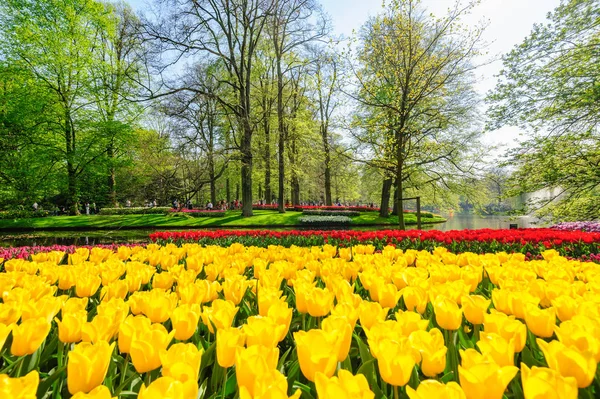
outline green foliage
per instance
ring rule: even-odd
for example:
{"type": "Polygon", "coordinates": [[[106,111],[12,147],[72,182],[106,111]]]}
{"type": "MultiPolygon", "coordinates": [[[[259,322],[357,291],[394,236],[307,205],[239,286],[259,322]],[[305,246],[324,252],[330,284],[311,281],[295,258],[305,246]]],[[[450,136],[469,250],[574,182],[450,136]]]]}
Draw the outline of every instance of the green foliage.
{"type": "Polygon", "coordinates": [[[595,1],[569,0],[563,2],[550,14],[548,23],[535,25],[530,35],[503,58],[504,67],[495,90],[489,95],[491,124],[489,128],[499,128],[507,125],[522,126],[533,132],[533,138],[523,142],[520,147],[511,152],[507,164],[516,167],[516,171],[509,181],[509,196],[541,190],[553,190],[559,194],[546,199],[525,204],[528,211],[537,211],[540,215],[557,220],[587,219],[600,213],[599,189],[600,139],[598,132],[600,93],[598,82],[600,78],[600,57],[597,50],[600,38],[600,32],[597,22],[600,17],[600,8],[595,1]]]}

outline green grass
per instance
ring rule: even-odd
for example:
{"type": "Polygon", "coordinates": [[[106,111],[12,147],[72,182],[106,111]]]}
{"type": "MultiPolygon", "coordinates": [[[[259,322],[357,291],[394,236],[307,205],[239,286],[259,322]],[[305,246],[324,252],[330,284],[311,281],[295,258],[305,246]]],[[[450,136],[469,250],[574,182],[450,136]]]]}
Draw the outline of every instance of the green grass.
{"type": "MultiPolygon", "coordinates": [[[[254,211],[254,216],[247,218],[241,217],[241,211],[228,211],[224,217],[214,218],[198,218],[183,216],[145,215],[103,215],[81,216],[57,216],[41,218],[6,220],[0,220],[0,229],[17,229],[21,230],[30,229],[91,229],[143,228],[162,227],[174,228],[213,227],[223,227],[298,226],[302,212],[287,212],[283,214],[268,210],[254,211]]],[[[380,218],[376,212],[365,212],[353,219],[352,225],[386,224],[395,225],[399,222],[395,215],[388,218],[380,218]]],[[[422,223],[438,223],[446,220],[442,218],[422,218],[422,223]]],[[[416,215],[407,214],[404,221],[408,224],[416,224],[416,215]]]]}

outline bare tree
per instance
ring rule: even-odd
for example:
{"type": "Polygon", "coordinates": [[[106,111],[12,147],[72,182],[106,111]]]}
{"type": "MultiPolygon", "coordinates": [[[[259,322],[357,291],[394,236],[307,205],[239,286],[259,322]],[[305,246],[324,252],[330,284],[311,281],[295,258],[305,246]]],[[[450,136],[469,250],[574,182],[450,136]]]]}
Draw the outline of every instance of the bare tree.
{"type": "Polygon", "coordinates": [[[158,92],[152,91],[152,96],[163,96],[182,91],[189,91],[208,96],[212,96],[227,113],[236,119],[236,126],[239,136],[239,148],[241,164],[241,187],[244,216],[252,216],[252,173],[253,163],[252,140],[256,125],[252,117],[252,74],[257,48],[263,34],[268,15],[273,14],[274,2],[267,0],[157,0],[159,5],[153,19],[146,19],[144,26],[145,36],[155,44],[154,53],[160,57],[159,69],[163,77],[166,72],[173,71],[169,67],[177,64],[185,58],[210,60],[216,62],[221,68],[207,69],[207,73],[225,88],[220,93],[209,92],[205,86],[187,86],[163,80],[158,92]],[[168,54],[172,55],[168,61],[163,61],[168,54]]]}

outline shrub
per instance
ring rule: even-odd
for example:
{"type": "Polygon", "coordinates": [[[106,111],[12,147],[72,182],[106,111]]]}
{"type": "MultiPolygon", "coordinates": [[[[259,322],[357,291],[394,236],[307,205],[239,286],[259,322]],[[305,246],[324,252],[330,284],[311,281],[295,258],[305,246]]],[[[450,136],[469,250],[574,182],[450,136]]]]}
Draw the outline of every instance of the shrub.
{"type": "Polygon", "coordinates": [[[7,210],[5,211],[0,211],[0,219],[12,219],[33,218],[37,218],[49,216],[49,211],[45,210],[32,211],[24,210],[7,210]]]}
{"type": "Polygon", "coordinates": [[[172,209],[169,207],[130,207],[126,208],[102,208],[98,214],[105,215],[127,215],[150,214],[165,214],[172,209]]]}
{"type": "Polygon", "coordinates": [[[221,217],[225,216],[226,211],[222,210],[200,210],[202,209],[195,210],[183,209],[178,211],[172,210],[170,212],[171,215],[179,217],[184,217],[182,216],[191,217],[221,217]]]}
{"type": "Polygon", "coordinates": [[[332,210],[310,209],[304,209],[302,214],[309,216],[342,216],[353,217],[361,215],[359,211],[343,210],[332,210]]]}
{"type": "Polygon", "coordinates": [[[350,217],[344,216],[304,216],[299,218],[299,222],[302,224],[312,226],[328,226],[333,225],[337,226],[342,225],[349,225],[352,220],[350,217]]]}

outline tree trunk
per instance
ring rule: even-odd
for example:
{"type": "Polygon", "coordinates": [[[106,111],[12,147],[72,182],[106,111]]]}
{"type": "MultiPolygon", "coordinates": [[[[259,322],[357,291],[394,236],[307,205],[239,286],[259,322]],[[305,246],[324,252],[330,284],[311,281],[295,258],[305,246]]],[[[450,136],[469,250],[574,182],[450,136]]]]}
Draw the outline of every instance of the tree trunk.
{"type": "Polygon", "coordinates": [[[398,195],[398,188],[397,184],[394,184],[393,203],[392,215],[398,215],[398,205],[397,201],[398,195]]]}
{"type": "Polygon", "coordinates": [[[298,176],[296,170],[296,164],[297,150],[296,141],[295,139],[291,141],[291,148],[289,156],[290,160],[290,167],[291,189],[292,205],[296,206],[300,205],[300,185],[298,176]]]}
{"type": "Polygon", "coordinates": [[[379,215],[385,218],[389,217],[389,205],[390,193],[392,185],[393,180],[392,178],[388,178],[383,181],[381,200],[381,203],[379,215]]]}
{"type": "Polygon", "coordinates": [[[403,164],[402,159],[399,163],[398,161],[396,177],[397,181],[397,187],[396,206],[398,215],[398,219],[399,223],[398,225],[400,230],[405,230],[404,216],[403,207],[403,187],[402,178],[403,164]]]}
{"type": "Polygon", "coordinates": [[[252,207],[253,203],[252,188],[252,164],[253,158],[251,144],[252,131],[247,118],[244,118],[244,132],[241,149],[241,176],[242,210],[242,216],[246,217],[253,216],[252,207]]]}
{"type": "Polygon", "coordinates": [[[325,205],[330,206],[332,205],[331,184],[331,161],[330,148],[328,138],[327,130],[322,126],[321,131],[323,141],[325,158],[324,163],[325,185],[325,205]]]}
{"type": "Polygon", "coordinates": [[[271,163],[270,130],[270,126],[268,122],[268,118],[265,118],[264,128],[265,134],[265,146],[264,157],[265,167],[264,184],[265,198],[268,204],[272,201],[271,180],[271,163]]]}
{"type": "Polygon", "coordinates": [[[76,169],[73,158],[74,156],[76,146],[75,139],[75,134],[71,120],[69,109],[66,106],[65,113],[65,141],[66,147],[67,169],[68,186],[67,207],[72,215],[80,215],[79,208],[77,185],[77,178],[76,169]]]}
{"type": "Polygon", "coordinates": [[[284,195],[285,191],[285,171],[284,148],[286,132],[285,128],[283,100],[283,74],[281,70],[281,60],[278,56],[277,63],[277,85],[278,89],[277,102],[278,130],[279,141],[278,144],[279,155],[278,153],[279,166],[278,207],[278,211],[281,213],[285,213],[284,195]]]}
{"type": "Polygon", "coordinates": [[[231,197],[230,180],[229,175],[229,171],[227,172],[226,183],[226,196],[228,207],[232,200],[231,197]]]}
{"type": "Polygon", "coordinates": [[[109,165],[107,187],[108,185],[108,202],[115,208],[117,204],[116,181],[116,174],[114,164],[113,165],[115,156],[114,151],[114,146],[112,141],[107,148],[107,156],[109,160],[109,165]]]}

